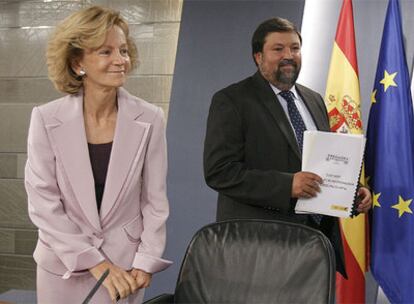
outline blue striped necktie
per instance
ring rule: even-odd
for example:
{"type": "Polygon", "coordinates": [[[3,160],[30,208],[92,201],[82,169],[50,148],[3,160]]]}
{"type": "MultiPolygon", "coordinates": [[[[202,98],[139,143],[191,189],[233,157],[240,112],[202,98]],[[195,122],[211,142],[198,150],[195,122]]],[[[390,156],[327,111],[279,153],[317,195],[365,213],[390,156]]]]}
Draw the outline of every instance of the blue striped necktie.
{"type": "MultiPolygon", "coordinates": [[[[306,132],[306,127],[301,115],[298,109],[295,104],[294,98],[294,94],[290,91],[281,91],[279,94],[287,101],[288,111],[291,123],[293,127],[295,132],[298,145],[301,153],[303,148],[303,136],[305,130],[306,132]]],[[[315,223],[319,225],[322,219],[322,215],[318,214],[310,214],[310,216],[315,223]]]]}

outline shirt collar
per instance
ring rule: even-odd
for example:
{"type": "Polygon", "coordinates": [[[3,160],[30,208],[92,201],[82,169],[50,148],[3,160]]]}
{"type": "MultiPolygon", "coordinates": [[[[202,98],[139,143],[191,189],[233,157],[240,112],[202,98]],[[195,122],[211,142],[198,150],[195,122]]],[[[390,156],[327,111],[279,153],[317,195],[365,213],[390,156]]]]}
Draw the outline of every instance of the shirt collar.
{"type": "MultiPolygon", "coordinates": [[[[296,100],[297,98],[298,100],[298,95],[296,89],[296,87],[294,86],[292,86],[289,91],[291,91],[293,94],[296,100]]],[[[282,91],[269,82],[270,85],[275,94],[278,95],[281,91],[282,93],[282,91]]]]}

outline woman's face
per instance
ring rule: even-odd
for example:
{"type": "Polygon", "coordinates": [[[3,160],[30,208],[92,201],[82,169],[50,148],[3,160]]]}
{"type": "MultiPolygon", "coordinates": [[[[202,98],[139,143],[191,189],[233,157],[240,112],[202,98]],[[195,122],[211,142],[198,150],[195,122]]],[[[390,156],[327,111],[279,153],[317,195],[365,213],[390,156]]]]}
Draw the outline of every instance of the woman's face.
{"type": "Polygon", "coordinates": [[[109,30],[105,41],[102,46],[97,49],[87,49],[79,63],[79,67],[83,69],[86,73],[84,77],[84,88],[95,88],[99,89],[106,88],[117,88],[123,85],[126,79],[126,75],[130,68],[130,59],[128,53],[128,48],[125,35],[121,28],[116,25],[109,30]]]}

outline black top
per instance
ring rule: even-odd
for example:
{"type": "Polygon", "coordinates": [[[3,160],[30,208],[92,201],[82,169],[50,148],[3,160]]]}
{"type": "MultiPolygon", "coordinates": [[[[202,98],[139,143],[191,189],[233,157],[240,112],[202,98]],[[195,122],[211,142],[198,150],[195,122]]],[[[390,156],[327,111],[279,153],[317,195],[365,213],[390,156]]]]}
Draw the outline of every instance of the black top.
{"type": "Polygon", "coordinates": [[[112,146],[112,142],[107,143],[99,144],[92,144],[88,143],[89,153],[93,175],[95,183],[95,192],[98,211],[100,210],[103,195],[109,162],[112,146]]]}

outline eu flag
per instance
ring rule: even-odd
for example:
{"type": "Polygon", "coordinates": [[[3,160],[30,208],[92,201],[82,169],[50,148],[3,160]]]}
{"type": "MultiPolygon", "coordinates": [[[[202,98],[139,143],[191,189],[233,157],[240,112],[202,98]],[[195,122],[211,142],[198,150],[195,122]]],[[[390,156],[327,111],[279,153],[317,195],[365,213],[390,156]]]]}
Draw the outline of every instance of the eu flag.
{"type": "Polygon", "coordinates": [[[389,0],[376,73],[374,88],[371,97],[371,106],[368,123],[366,157],[366,166],[368,181],[373,193],[373,202],[371,270],[375,278],[388,298],[393,303],[414,303],[414,202],[414,142],[413,111],[410,90],[410,83],[404,47],[399,4],[398,0],[389,0]]]}

